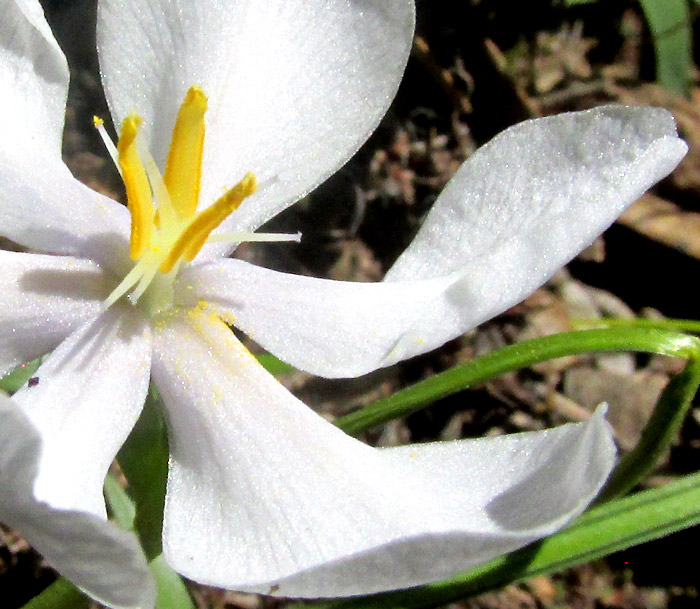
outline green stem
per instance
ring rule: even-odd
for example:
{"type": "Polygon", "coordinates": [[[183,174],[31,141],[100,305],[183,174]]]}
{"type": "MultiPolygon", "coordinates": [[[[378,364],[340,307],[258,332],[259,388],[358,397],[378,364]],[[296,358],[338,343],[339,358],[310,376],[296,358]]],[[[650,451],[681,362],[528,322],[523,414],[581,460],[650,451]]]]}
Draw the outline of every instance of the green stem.
{"type": "Polygon", "coordinates": [[[600,319],[575,321],[574,326],[579,329],[605,328],[620,327],[637,327],[661,329],[670,331],[685,332],[696,334],[700,334],[700,321],[696,320],[668,318],[657,319],[635,318],[604,318],[600,319]]]}
{"type": "Polygon", "coordinates": [[[662,329],[631,327],[617,327],[563,333],[531,340],[511,345],[431,377],[337,420],[336,424],[343,430],[352,435],[377,425],[412,414],[432,402],[508,372],[531,366],[537,363],[561,357],[594,351],[635,351],[687,358],[700,358],[700,342],[697,338],[662,329]]]}

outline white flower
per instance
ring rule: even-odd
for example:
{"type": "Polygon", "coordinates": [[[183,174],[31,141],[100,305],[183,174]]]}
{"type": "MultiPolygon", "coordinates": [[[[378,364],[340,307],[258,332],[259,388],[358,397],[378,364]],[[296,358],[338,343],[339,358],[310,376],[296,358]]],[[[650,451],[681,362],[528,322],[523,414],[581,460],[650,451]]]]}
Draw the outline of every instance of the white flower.
{"type": "Polygon", "coordinates": [[[163,535],[165,558],[180,573],[206,584],[287,596],[340,596],[410,586],[447,576],[553,532],[579,513],[601,487],[614,461],[613,443],[600,411],[589,424],[506,437],[375,450],[347,436],[306,408],[262,369],[221,320],[230,321],[291,365],[325,376],[355,376],[431,349],[522,299],[604,230],[625,207],[674,167],[686,150],[664,110],[612,107],[523,123],[503,133],[466,162],[440,197],[415,240],[380,284],[354,284],[287,275],[224,257],[242,239],[336,171],[374,129],[396,91],[411,44],[415,8],[411,0],[289,0],[197,2],[182,0],[102,0],[98,6],[98,44],[106,94],[121,136],[117,152],[129,194],[133,224],[126,209],[75,181],[60,158],[68,75],[64,59],[35,0],[2,0],[0,63],[0,234],[37,253],[0,252],[0,373],[56,348],[37,371],[38,385],[21,389],[14,398],[44,442],[33,494],[52,507],[105,517],[101,488],[108,467],[139,415],[151,378],[165,401],[171,456],[163,535]],[[148,188],[152,188],[159,219],[155,223],[148,188]],[[212,230],[219,240],[199,247],[212,230]]]}

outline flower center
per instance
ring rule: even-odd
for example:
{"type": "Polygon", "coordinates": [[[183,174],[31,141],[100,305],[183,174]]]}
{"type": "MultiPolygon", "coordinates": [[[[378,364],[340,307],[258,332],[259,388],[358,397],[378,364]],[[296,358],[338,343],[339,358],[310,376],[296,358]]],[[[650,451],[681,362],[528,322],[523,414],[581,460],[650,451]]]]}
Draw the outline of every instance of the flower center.
{"type": "Polygon", "coordinates": [[[200,87],[194,86],[189,89],[179,110],[173,131],[165,172],[161,174],[139,130],[143,120],[134,113],[123,120],[117,147],[109,139],[101,119],[95,117],[94,122],[124,181],[131,218],[130,257],[136,264],[104,302],[109,307],[125,294],[134,305],[145,295],[142,302],[151,315],[173,307],[173,282],[181,263],[192,261],[207,241],[298,240],[300,235],[254,235],[239,233],[210,235],[213,231],[257,189],[257,180],[251,172],[208,207],[198,212],[205,128],[204,118],[207,108],[207,98],[200,87]]]}

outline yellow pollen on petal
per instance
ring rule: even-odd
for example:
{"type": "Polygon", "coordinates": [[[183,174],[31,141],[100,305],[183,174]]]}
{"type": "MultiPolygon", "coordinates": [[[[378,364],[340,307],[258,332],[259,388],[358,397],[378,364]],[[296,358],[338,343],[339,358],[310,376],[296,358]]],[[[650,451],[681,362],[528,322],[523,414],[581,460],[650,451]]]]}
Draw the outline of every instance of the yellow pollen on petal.
{"type": "Polygon", "coordinates": [[[190,218],[195,212],[199,198],[202,159],[205,131],[204,116],[207,110],[207,98],[200,87],[194,86],[189,89],[179,110],[174,128],[164,176],[164,182],[170,194],[174,207],[181,218],[190,218]]]}
{"type": "Polygon", "coordinates": [[[130,256],[132,260],[138,260],[150,244],[154,230],[154,216],[155,210],[147,174],[137,147],[136,140],[142,119],[134,114],[123,120],[120,136],[117,146],[119,164],[126,189],[128,207],[132,218],[130,245],[130,256]]]}

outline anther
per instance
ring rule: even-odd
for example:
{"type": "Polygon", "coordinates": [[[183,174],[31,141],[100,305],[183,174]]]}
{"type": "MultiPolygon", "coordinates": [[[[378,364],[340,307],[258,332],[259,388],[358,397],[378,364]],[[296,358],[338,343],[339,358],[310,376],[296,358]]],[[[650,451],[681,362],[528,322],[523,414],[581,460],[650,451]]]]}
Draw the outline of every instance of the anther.
{"type": "Polygon", "coordinates": [[[139,127],[142,122],[141,118],[133,114],[123,120],[121,133],[117,146],[119,164],[121,168],[127,195],[127,202],[132,220],[132,225],[130,245],[130,255],[133,261],[139,259],[151,242],[154,228],[153,221],[155,211],[147,175],[136,142],[139,127]]]}
{"type": "Polygon", "coordinates": [[[205,133],[205,125],[204,116],[207,110],[207,98],[200,87],[194,86],[189,89],[179,110],[173,131],[170,149],[163,178],[172,199],[173,205],[180,218],[187,219],[193,217],[198,204],[200,188],[202,159],[205,133]]]}
{"type": "Polygon", "coordinates": [[[244,200],[255,192],[257,187],[257,182],[255,176],[249,172],[242,180],[206,209],[197,214],[172,247],[168,255],[163,261],[159,270],[163,273],[168,273],[173,267],[176,262],[182,258],[186,261],[192,261],[203,247],[212,231],[216,229],[229,215],[239,207],[244,200]]]}

